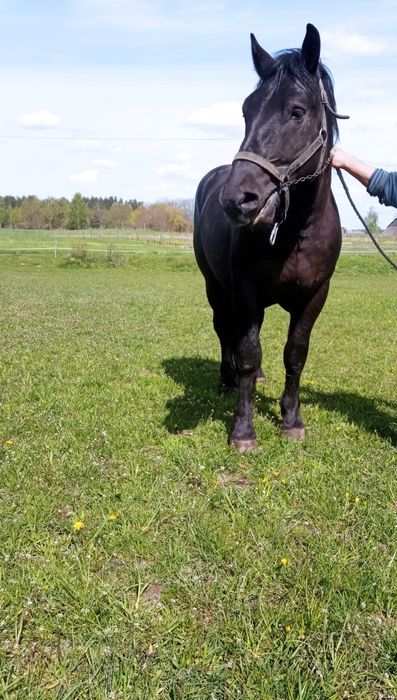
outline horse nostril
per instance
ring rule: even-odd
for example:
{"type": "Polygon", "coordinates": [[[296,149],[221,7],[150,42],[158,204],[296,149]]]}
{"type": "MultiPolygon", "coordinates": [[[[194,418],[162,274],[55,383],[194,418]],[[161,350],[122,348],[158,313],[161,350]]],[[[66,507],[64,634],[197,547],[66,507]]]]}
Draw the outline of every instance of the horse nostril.
{"type": "Polygon", "coordinates": [[[253,202],[257,202],[259,198],[257,194],[249,192],[245,192],[240,203],[241,204],[249,204],[253,202]]]}

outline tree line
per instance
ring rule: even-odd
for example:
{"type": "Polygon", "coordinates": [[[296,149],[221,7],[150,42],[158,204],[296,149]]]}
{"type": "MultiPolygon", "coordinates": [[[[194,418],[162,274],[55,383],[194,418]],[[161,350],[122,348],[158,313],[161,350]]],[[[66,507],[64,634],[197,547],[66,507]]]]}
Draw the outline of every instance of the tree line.
{"type": "Polygon", "coordinates": [[[41,199],[33,195],[18,197],[9,195],[0,197],[0,227],[19,229],[67,229],[76,230],[90,228],[129,228],[184,232],[192,230],[193,208],[193,200],[179,200],[175,202],[161,202],[146,205],[135,199],[124,200],[116,197],[84,197],[77,192],[71,200],[63,197],[41,199]]]}

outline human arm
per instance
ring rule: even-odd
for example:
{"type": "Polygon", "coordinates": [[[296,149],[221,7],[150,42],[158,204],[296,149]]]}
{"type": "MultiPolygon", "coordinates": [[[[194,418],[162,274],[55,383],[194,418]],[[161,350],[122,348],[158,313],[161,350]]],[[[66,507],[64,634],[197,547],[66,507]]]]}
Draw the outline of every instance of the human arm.
{"type": "Polygon", "coordinates": [[[397,172],[388,172],[384,170],[375,168],[359,160],[346,152],[338,146],[335,146],[331,153],[333,167],[343,169],[354,177],[364,185],[371,196],[377,196],[381,204],[397,207],[397,172]]]}
{"type": "Polygon", "coordinates": [[[343,169],[361,182],[367,188],[370,180],[370,179],[375,170],[375,168],[361,161],[345,151],[338,146],[334,146],[332,153],[332,167],[343,169]]]}

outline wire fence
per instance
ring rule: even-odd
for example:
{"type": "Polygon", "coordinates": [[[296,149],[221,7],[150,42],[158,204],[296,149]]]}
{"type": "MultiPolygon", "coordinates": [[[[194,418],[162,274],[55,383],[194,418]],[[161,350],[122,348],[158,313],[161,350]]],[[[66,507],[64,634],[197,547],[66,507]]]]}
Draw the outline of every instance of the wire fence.
{"type": "MultiPolygon", "coordinates": [[[[0,255],[15,254],[46,254],[55,257],[66,255],[73,256],[80,256],[84,250],[89,254],[107,255],[116,254],[128,255],[145,252],[150,246],[169,248],[182,251],[193,251],[193,237],[191,233],[160,232],[150,232],[115,231],[107,230],[99,231],[90,229],[74,232],[60,230],[56,232],[38,231],[19,230],[14,232],[9,230],[6,236],[1,235],[4,231],[0,231],[0,255]]],[[[356,234],[344,235],[342,241],[342,254],[371,254],[377,252],[369,238],[362,233],[356,234]]],[[[390,236],[380,236],[379,239],[387,252],[397,254],[397,238],[390,236]]]]}

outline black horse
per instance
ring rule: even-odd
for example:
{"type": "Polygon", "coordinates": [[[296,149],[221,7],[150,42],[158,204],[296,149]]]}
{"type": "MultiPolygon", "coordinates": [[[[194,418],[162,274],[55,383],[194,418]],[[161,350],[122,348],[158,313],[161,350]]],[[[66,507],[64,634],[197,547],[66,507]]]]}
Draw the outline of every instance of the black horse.
{"type": "Polygon", "coordinates": [[[251,35],[253,63],[260,79],[257,89],[245,99],[243,110],[246,126],[245,137],[232,165],[220,166],[208,173],[200,183],[196,196],[194,246],[197,262],[205,278],[208,299],[213,311],[213,323],[221,345],[221,392],[238,389],[234,425],[228,441],[241,452],[256,448],[256,438],[253,426],[252,390],[257,379],[263,377],[259,336],[265,308],[277,303],[290,313],[289,333],[284,352],[286,379],[281,404],[283,434],[295,439],[304,439],[304,426],[300,414],[299,387],[300,377],[306,361],[311,330],[324,305],[341,246],[341,230],[338,212],[331,190],[330,152],[337,134],[335,104],[331,76],[320,60],[320,37],[316,28],[309,23],[301,50],[288,50],[271,57],[251,35]]]}

